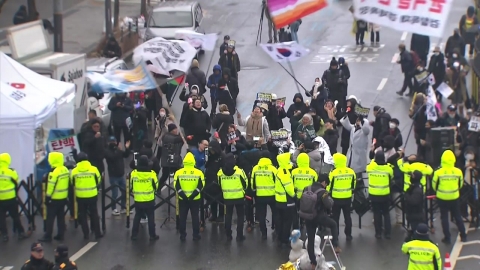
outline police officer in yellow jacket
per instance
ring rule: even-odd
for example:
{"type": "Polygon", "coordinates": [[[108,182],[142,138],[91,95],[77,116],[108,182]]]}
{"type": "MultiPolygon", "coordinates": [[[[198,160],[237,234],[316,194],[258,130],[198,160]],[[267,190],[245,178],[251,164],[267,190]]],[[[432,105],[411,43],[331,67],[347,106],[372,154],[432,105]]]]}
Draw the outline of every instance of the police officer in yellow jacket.
{"type": "Polygon", "coordinates": [[[293,167],[290,163],[291,153],[285,153],[283,154],[277,155],[277,159],[279,166],[276,176],[275,187],[275,196],[277,212],[277,221],[275,224],[275,230],[277,234],[279,242],[279,246],[283,244],[288,246],[290,245],[289,240],[293,220],[296,215],[296,207],[295,203],[296,197],[295,190],[290,171],[293,167]]]}
{"type": "Polygon", "coordinates": [[[245,210],[244,205],[245,191],[247,187],[247,178],[244,171],[236,166],[235,165],[236,162],[233,153],[228,153],[224,158],[223,166],[218,173],[218,183],[222,191],[224,200],[226,207],[225,228],[228,241],[232,240],[232,221],[233,209],[236,208],[237,218],[237,230],[236,241],[242,241],[246,239],[243,233],[243,229],[245,210]]]}
{"type": "MultiPolygon", "coordinates": [[[[297,157],[297,168],[293,169],[292,174],[292,178],[294,185],[295,190],[297,199],[296,204],[297,212],[299,209],[299,201],[302,195],[305,188],[311,185],[318,180],[318,176],[317,172],[310,167],[310,159],[307,153],[300,153],[297,157]]],[[[298,229],[300,228],[298,215],[295,215],[293,222],[293,229],[298,229]]]]}
{"type": "Polygon", "coordinates": [[[155,218],[154,214],[155,208],[155,194],[159,186],[157,174],[152,169],[147,156],[143,155],[138,158],[136,169],[133,170],[130,175],[130,184],[131,190],[134,196],[135,206],[135,216],[133,222],[131,240],[137,240],[137,235],[138,235],[140,220],[146,216],[148,221],[148,228],[151,241],[160,239],[155,230],[155,218]]]}
{"type": "Polygon", "coordinates": [[[393,170],[391,166],[386,163],[384,151],[376,151],[374,159],[366,166],[366,172],[368,176],[369,186],[369,198],[372,204],[372,208],[374,217],[375,237],[379,240],[382,236],[382,228],[384,228],[385,238],[390,240],[391,236],[390,208],[390,186],[393,175],[393,170]],[[382,217],[385,223],[382,222],[382,217]]]}
{"type": "Polygon", "coordinates": [[[87,214],[88,212],[91,222],[93,231],[94,231],[96,240],[100,239],[103,236],[100,230],[100,226],[97,203],[98,193],[98,189],[101,179],[100,173],[96,167],[92,166],[88,159],[87,154],[80,152],[77,156],[77,166],[71,171],[71,177],[72,185],[75,191],[75,196],[78,206],[78,217],[80,225],[81,225],[85,240],[89,240],[89,229],[87,221],[87,214]]]}
{"type": "Polygon", "coordinates": [[[11,156],[7,153],[1,153],[0,156],[0,232],[5,243],[9,240],[7,227],[6,222],[6,217],[7,211],[13,220],[14,227],[19,234],[18,236],[19,240],[26,238],[25,232],[19,217],[17,197],[17,190],[16,190],[19,180],[18,173],[13,169],[9,168],[11,161],[11,156]]]}
{"type": "Polygon", "coordinates": [[[251,177],[251,186],[255,196],[255,202],[256,212],[255,216],[257,221],[258,221],[263,240],[267,239],[266,217],[267,213],[267,206],[270,206],[272,213],[272,220],[275,220],[276,215],[275,198],[275,177],[277,173],[277,169],[273,166],[270,158],[263,156],[259,161],[257,165],[256,164],[252,170],[251,177]]]}
{"type": "Polygon", "coordinates": [[[462,242],[466,242],[467,240],[465,228],[460,212],[460,203],[459,199],[460,195],[460,190],[463,185],[463,174],[461,170],[455,167],[456,158],[454,154],[451,150],[445,150],[441,158],[441,167],[435,171],[432,181],[432,187],[436,192],[436,197],[440,210],[442,227],[444,235],[442,242],[449,244],[451,243],[451,236],[449,228],[449,211],[455,220],[462,242]]]}
{"type": "Polygon", "coordinates": [[[188,152],[185,156],[183,162],[184,167],[176,171],[174,175],[174,186],[178,195],[179,221],[180,241],[186,241],[186,223],[188,212],[190,211],[192,219],[193,235],[193,240],[197,241],[201,239],[200,232],[200,226],[199,213],[201,196],[201,192],[205,184],[205,180],[203,172],[195,168],[195,159],[192,153],[188,152]]]}
{"type": "Polygon", "coordinates": [[[412,269],[431,270],[442,270],[442,260],[440,252],[438,246],[433,243],[429,238],[429,230],[427,225],[421,222],[417,227],[414,235],[412,240],[403,244],[401,249],[403,253],[409,255],[409,260],[408,269],[412,269]]]}
{"type": "Polygon", "coordinates": [[[333,158],[335,169],[329,173],[329,180],[330,182],[327,189],[334,200],[334,204],[332,210],[333,219],[335,220],[338,227],[340,214],[343,211],[345,223],[345,232],[347,241],[352,239],[351,201],[353,192],[356,186],[356,176],[355,171],[347,166],[347,156],[336,152],[333,156],[333,158]]]}
{"type": "Polygon", "coordinates": [[[411,184],[410,177],[413,172],[416,171],[422,172],[423,176],[420,182],[422,184],[424,192],[426,191],[427,177],[433,174],[433,170],[430,165],[423,163],[418,161],[416,155],[411,155],[397,161],[398,168],[404,173],[404,181],[403,192],[407,191],[411,184]]]}
{"type": "Polygon", "coordinates": [[[48,156],[48,161],[52,169],[48,174],[45,193],[46,198],[45,203],[47,207],[46,228],[45,235],[38,241],[45,242],[50,242],[52,239],[52,235],[55,218],[57,219],[57,224],[58,232],[54,239],[59,241],[63,240],[65,228],[65,206],[67,203],[68,194],[70,182],[70,172],[67,167],[64,166],[64,155],[59,152],[50,152],[48,156]]]}

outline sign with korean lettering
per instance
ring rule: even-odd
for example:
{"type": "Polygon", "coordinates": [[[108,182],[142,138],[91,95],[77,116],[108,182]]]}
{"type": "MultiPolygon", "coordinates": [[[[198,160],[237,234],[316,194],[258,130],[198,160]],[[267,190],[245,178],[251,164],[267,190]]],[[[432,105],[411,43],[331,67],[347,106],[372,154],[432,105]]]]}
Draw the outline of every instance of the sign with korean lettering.
{"type": "Polygon", "coordinates": [[[272,140],[273,144],[277,147],[282,147],[282,146],[287,144],[287,141],[289,136],[288,131],[284,130],[272,130],[271,132],[272,140]]]}
{"type": "Polygon", "coordinates": [[[235,131],[233,132],[229,132],[231,133],[227,134],[227,139],[229,144],[233,143],[234,142],[239,140],[241,138],[237,137],[237,135],[235,131]]]}
{"type": "Polygon", "coordinates": [[[354,0],[354,15],[357,19],[361,19],[373,23],[398,30],[430,36],[442,37],[451,7],[453,0],[354,0]]]}
{"type": "Polygon", "coordinates": [[[73,148],[80,152],[80,148],[78,140],[76,135],[75,135],[73,130],[67,129],[52,129],[47,140],[48,152],[60,152],[64,154],[65,161],[73,161],[73,148]]]}
{"type": "Polygon", "coordinates": [[[365,108],[361,106],[358,103],[355,107],[355,111],[356,115],[361,116],[365,118],[367,118],[369,114],[370,110],[370,108],[365,108]]]}
{"type": "Polygon", "coordinates": [[[256,100],[264,102],[271,102],[272,98],[272,94],[270,93],[257,93],[257,97],[256,100]]]}
{"type": "Polygon", "coordinates": [[[480,117],[476,116],[471,116],[470,120],[468,124],[468,130],[471,131],[476,132],[480,132],[480,117]]]}
{"type": "Polygon", "coordinates": [[[279,107],[283,107],[285,106],[286,98],[287,97],[283,97],[281,98],[277,98],[276,101],[276,106],[279,107]]]}

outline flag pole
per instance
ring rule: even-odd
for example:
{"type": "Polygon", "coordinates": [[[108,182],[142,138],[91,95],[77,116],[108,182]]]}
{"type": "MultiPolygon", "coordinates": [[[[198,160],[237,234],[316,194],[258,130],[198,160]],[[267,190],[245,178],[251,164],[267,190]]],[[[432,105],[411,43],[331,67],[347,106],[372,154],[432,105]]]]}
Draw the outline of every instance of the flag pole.
{"type": "MultiPolygon", "coordinates": [[[[287,70],[281,63],[277,62],[285,71],[286,73],[287,71],[287,74],[291,76],[294,81],[296,82],[297,86],[297,90],[300,94],[300,91],[298,87],[299,84],[307,93],[309,91],[294,77],[296,76],[292,74],[293,72],[292,73],[287,70]]],[[[290,63],[289,61],[288,63],[290,63]]],[[[291,68],[291,65],[290,66],[291,68]]]]}
{"type": "Polygon", "coordinates": [[[291,73],[294,76],[292,76],[294,79],[295,83],[298,93],[302,94],[300,90],[299,86],[296,79],[295,80],[295,75],[293,69],[293,68],[290,61],[287,58],[287,62],[289,66],[291,73]]]}

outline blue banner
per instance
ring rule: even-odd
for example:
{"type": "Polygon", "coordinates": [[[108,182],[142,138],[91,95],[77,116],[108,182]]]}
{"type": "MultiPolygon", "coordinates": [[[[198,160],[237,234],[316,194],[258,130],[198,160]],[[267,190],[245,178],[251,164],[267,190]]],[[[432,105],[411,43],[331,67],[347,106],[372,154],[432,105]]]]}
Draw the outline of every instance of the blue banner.
{"type": "Polygon", "coordinates": [[[156,82],[151,73],[147,68],[145,63],[143,61],[131,70],[111,70],[102,74],[94,72],[87,72],[87,77],[90,81],[91,92],[92,91],[99,93],[123,93],[135,91],[142,91],[154,89],[157,87],[156,82]]]}

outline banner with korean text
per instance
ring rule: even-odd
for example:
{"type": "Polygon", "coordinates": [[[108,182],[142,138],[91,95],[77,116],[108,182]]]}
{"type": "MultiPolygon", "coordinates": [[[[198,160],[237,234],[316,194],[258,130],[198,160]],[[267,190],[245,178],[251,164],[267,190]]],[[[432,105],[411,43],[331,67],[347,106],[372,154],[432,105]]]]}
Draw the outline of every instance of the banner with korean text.
{"type": "Polygon", "coordinates": [[[452,4],[454,0],[353,0],[354,4],[354,14],[355,18],[364,20],[368,22],[373,23],[398,30],[424,35],[438,37],[442,37],[446,25],[448,21],[448,17],[452,4]]]}

